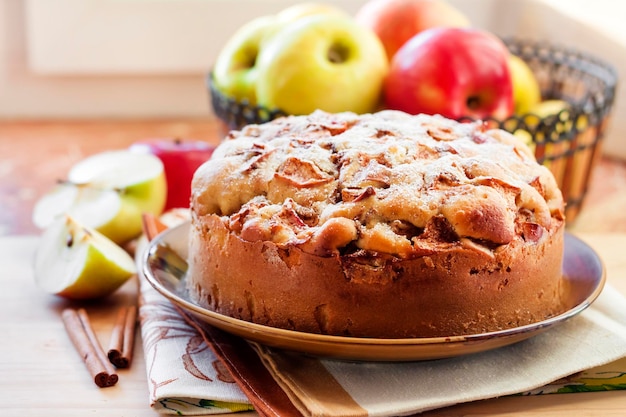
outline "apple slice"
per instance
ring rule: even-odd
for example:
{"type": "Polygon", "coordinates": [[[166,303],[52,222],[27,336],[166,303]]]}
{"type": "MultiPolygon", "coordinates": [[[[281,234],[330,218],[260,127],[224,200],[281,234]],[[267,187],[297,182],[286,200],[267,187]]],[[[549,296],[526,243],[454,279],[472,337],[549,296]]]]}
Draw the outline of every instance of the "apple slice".
{"type": "Polygon", "coordinates": [[[153,155],[133,152],[129,150],[119,150],[100,153],[84,159],[71,168],[67,181],[60,184],[36,203],[33,213],[33,223],[43,229],[67,213],[83,225],[97,230],[118,244],[125,242],[141,234],[141,215],[145,212],[158,215],[163,211],[166,199],[167,189],[163,165],[159,158],[153,155]]]}
{"type": "Polygon", "coordinates": [[[112,293],[136,273],[136,268],[133,258],[122,248],[100,233],[82,225],[70,216],[64,216],[51,224],[43,233],[35,257],[35,281],[44,291],[71,299],[91,299],[103,297],[112,293]]]}

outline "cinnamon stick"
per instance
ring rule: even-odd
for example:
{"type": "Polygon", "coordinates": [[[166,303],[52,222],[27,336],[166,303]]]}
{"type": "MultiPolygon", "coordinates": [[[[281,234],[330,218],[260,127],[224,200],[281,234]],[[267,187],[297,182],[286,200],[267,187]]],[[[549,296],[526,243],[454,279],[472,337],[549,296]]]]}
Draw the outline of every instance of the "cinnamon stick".
{"type": "Polygon", "coordinates": [[[66,330],[71,341],[82,358],[96,385],[102,388],[115,385],[118,381],[118,377],[110,363],[106,360],[106,356],[92,328],[88,317],[84,309],[75,310],[71,308],[63,309],[62,318],[66,330]]]}
{"type": "Polygon", "coordinates": [[[117,319],[112,334],[107,355],[110,362],[117,368],[126,368],[130,366],[132,359],[134,347],[135,333],[135,329],[137,317],[137,310],[136,306],[132,305],[127,307],[121,307],[118,312],[117,319]]]}
{"type": "Polygon", "coordinates": [[[142,228],[145,235],[148,241],[151,241],[154,237],[167,228],[157,217],[150,213],[142,213],[142,228]]]}

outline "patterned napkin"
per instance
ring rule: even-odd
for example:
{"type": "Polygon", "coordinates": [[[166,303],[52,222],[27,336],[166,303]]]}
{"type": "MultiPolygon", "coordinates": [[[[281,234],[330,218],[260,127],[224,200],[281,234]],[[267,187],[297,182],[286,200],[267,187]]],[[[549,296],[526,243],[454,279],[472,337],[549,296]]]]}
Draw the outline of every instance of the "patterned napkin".
{"type": "Polygon", "coordinates": [[[255,409],[260,415],[287,416],[387,416],[406,415],[459,403],[508,395],[528,395],[564,392],[594,391],[626,388],[626,298],[608,285],[594,304],[578,316],[539,335],[507,347],[462,357],[432,361],[393,363],[365,363],[315,358],[299,354],[280,351],[252,343],[197,322],[183,311],[174,306],[141,277],[140,315],[151,405],[158,412],[182,415],[195,415],[232,412],[255,409]]]}
{"type": "Polygon", "coordinates": [[[200,415],[252,410],[251,403],[235,382],[231,374],[210,349],[199,331],[187,322],[175,307],[152,287],[145,279],[141,276],[139,307],[142,339],[145,355],[148,385],[150,389],[150,404],[157,411],[170,414],[189,415],[200,415]]]}
{"type": "MultiPolygon", "coordinates": [[[[140,272],[139,312],[151,406],[155,410],[165,414],[188,415],[203,415],[254,410],[261,415],[284,417],[301,415],[261,362],[257,355],[247,342],[196,321],[184,311],[171,303],[151,286],[140,272]]],[[[189,219],[186,211],[178,210],[166,213],[160,220],[148,215],[144,216],[145,237],[153,237],[163,230],[189,219]]],[[[138,242],[136,254],[141,255],[148,241],[143,238],[138,242]]]]}
{"type": "Polygon", "coordinates": [[[525,395],[564,392],[594,391],[626,388],[626,299],[609,285],[590,308],[577,317],[525,341],[502,348],[462,357],[432,361],[397,363],[363,363],[318,359],[275,350],[255,344],[260,357],[282,387],[306,416],[390,416],[407,415],[464,402],[515,394],[525,395]]]}

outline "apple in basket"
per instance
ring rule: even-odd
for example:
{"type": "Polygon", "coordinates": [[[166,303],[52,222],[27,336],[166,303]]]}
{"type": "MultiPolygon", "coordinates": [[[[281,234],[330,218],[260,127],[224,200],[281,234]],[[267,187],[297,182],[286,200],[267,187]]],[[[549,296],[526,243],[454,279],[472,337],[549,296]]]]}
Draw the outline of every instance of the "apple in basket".
{"type": "Polygon", "coordinates": [[[445,0],[369,0],[356,13],[355,18],[359,23],[373,30],[381,40],[386,50],[388,58],[391,59],[398,49],[412,37],[426,29],[443,26],[454,27],[470,27],[470,21],[464,14],[445,0]]]}
{"type": "Polygon", "coordinates": [[[257,71],[256,60],[265,35],[275,23],[275,16],[262,16],[248,22],[239,28],[229,39],[219,52],[213,70],[213,81],[220,92],[237,101],[245,101],[253,105],[256,105],[256,93],[257,71]]]}
{"type": "Polygon", "coordinates": [[[61,182],[37,201],[33,211],[33,223],[43,230],[68,213],[78,223],[101,233],[116,243],[122,244],[140,235],[142,230],[142,213],[158,215],[163,211],[166,200],[166,183],[163,164],[159,158],[153,155],[139,153],[128,150],[116,150],[99,153],[85,158],[71,168],[66,179],[61,182]]]}
{"type": "Polygon", "coordinates": [[[416,35],[403,45],[393,57],[384,88],[385,103],[388,108],[414,113],[440,114],[448,118],[459,119],[465,117],[480,119],[492,117],[503,121],[513,113],[513,85],[508,63],[509,52],[504,43],[494,35],[486,31],[473,28],[462,28],[440,27],[426,30],[416,35]]]}
{"type": "Polygon", "coordinates": [[[347,16],[343,10],[333,5],[322,3],[310,2],[312,3],[300,3],[286,8],[274,15],[260,16],[249,21],[236,30],[221,49],[217,57],[213,70],[213,81],[219,91],[229,97],[241,102],[246,102],[252,105],[256,105],[257,63],[257,57],[265,42],[288,25],[302,18],[320,14],[342,15],[347,16]]]}
{"type": "Polygon", "coordinates": [[[528,64],[520,57],[510,53],[508,60],[509,68],[513,84],[514,114],[526,114],[534,107],[538,105],[541,101],[541,90],[537,78],[528,64]]]}
{"type": "Polygon", "coordinates": [[[351,17],[326,14],[320,14],[299,19],[283,29],[267,41],[260,52],[257,61],[257,79],[256,94],[258,104],[271,109],[277,108],[291,114],[308,114],[317,109],[333,112],[349,111],[364,113],[375,111],[379,106],[382,86],[389,67],[382,43],[372,31],[356,23],[351,17]]]}

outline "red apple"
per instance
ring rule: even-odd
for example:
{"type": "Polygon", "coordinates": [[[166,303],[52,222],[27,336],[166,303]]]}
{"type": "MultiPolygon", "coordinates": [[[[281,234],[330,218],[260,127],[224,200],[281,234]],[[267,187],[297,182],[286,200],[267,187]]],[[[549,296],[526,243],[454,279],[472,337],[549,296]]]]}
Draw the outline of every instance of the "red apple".
{"type": "Polygon", "coordinates": [[[171,139],[153,139],[135,143],[131,145],[130,149],[134,151],[153,154],[162,160],[164,167],[167,184],[167,197],[165,210],[176,208],[188,208],[190,202],[191,184],[194,173],[199,166],[211,157],[215,146],[203,141],[171,139]]]}
{"type": "Polygon", "coordinates": [[[387,53],[387,57],[391,60],[393,56],[400,47],[416,34],[430,28],[443,26],[450,27],[470,27],[470,21],[463,13],[444,0],[370,0],[357,11],[355,18],[358,22],[374,31],[381,40],[387,53]]]}
{"type": "Polygon", "coordinates": [[[457,119],[467,116],[478,119],[490,117],[502,120],[510,116],[514,108],[512,80],[508,66],[508,49],[500,39],[488,32],[470,28],[433,28],[422,32],[409,40],[396,54],[392,60],[384,88],[385,103],[388,108],[404,111],[413,114],[423,113],[432,114],[440,114],[449,118],[457,119]]]}

